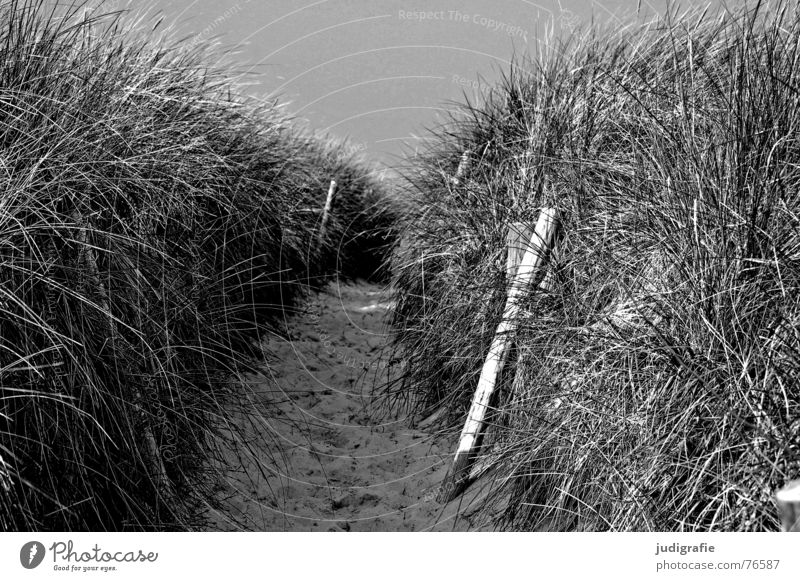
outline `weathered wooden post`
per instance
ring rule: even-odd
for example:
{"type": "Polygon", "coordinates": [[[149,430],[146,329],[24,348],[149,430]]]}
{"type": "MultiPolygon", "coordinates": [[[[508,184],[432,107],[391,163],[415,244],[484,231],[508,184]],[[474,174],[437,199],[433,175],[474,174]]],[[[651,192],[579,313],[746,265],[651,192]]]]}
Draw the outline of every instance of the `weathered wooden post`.
{"type": "MultiPolygon", "coordinates": [[[[131,347],[118,332],[117,321],[112,312],[108,291],[101,277],[94,245],[89,241],[88,234],[91,224],[76,208],[72,216],[77,232],[76,238],[79,246],[78,260],[86,270],[89,281],[99,298],[99,306],[102,310],[102,314],[107,316],[105,333],[112,344],[132,358],[131,347]]],[[[167,507],[172,510],[179,510],[181,506],[177,499],[176,494],[168,474],[148,416],[145,412],[144,397],[136,382],[131,382],[130,402],[138,412],[142,427],[144,448],[143,459],[146,468],[153,481],[154,487],[167,507]]]]}
{"type": "MultiPolygon", "coordinates": [[[[459,443],[451,469],[446,477],[439,494],[439,502],[448,502],[458,495],[468,482],[470,467],[478,452],[480,439],[483,431],[485,415],[491,398],[511,347],[514,333],[516,328],[520,302],[528,288],[543,278],[548,255],[557,230],[558,222],[555,208],[544,208],[541,212],[537,224],[510,285],[502,320],[498,326],[483,367],[469,413],[460,437],[459,443]]],[[[509,256],[513,256],[515,251],[509,248],[509,256]]],[[[514,236],[509,232],[509,239],[514,236]]]]}
{"type": "Polygon", "coordinates": [[[507,254],[507,266],[506,275],[509,282],[514,280],[519,264],[521,263],[535,229],[535,225],[530,222],[513,222],[509,226],[506,238],[507,254]]]}
{"type": "Polygon", "coordinates": [[[460,184],[461,180],[470,167],[471,161],[471,150],[465,150],[462,154],[459,164],[457,168],[455,176],[451,178],[451,182],[454,186],[458,186],[460,184]]]}
{"type": "Polygon", "coordinates": [[[780,513],[782,528],[783,532],[800,532],[800,480],[794,480],[776,493],[776,500],[780,513]]]}
{"type": "Polygon", "coordinates": [[[323,212],[319,233],[320,244],[324,238],[326,228],[335,198],[337,184],[334,178],[330,183],[323,212]]]}

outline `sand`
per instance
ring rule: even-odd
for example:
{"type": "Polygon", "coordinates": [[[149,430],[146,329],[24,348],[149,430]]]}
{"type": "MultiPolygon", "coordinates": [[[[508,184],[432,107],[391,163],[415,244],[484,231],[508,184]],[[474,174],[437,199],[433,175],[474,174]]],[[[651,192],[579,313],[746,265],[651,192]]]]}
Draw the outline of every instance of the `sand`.
{"type": "Polygon", "coordinates": [[[443,507],[435,499],[450,464],[457,441],[412,427],[408,417],[387,414],[374,394],[374,386],[386,380],[389,369],[383,354],[387,338],[387,318],[391,304],[386,293],[379,287],[366,284],[334,285],[310,299],[301,312],[284,320],[289,337],[272,337],[263,345],[266,356],[262,374],[241,378],[251,391],[248,416],[242,416],[239,428],[247,434],[237,450],[227,450],[229,481],[219,492],[225,498],[222,511],[211,514],[214,529],[241,529],[265,531],[460,531],[476,529],[476,514],[471,510],[476,492],[470,492],[443,507]]]}

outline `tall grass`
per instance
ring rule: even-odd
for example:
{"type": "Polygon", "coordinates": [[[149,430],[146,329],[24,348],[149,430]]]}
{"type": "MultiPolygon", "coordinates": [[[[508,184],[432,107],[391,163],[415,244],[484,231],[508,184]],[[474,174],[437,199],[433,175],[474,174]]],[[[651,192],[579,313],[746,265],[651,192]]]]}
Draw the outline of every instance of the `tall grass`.
{"type": "Polygon", "coordinates": [[[554,292],[530,291],[516,338],[517,350],[492,407],[485,460],[492,488],[484,506],[486,518],[503,528],[574,530],[777,530],[773,491],[800,473],[800,26],[794,3],[757,3],[731,13],[671,13],[649,25],[631,25],[619,34],[595,29],[553,42],[545,55],[518,63],[482,103],[469,104],[437,133],[439,138],[419,169],[409,175],[409,195],[416,198],[419,212],[407,222],[393,260],[398,299],[395,321],[395,354],[403,361],[404,377],[388,391],[393,401],[424,411],[444,408],[440,427],[455,435],[462,424],[505,299],[505,234],[511,221],[535,221],[540,206],[555,206],[562,215],[563,232],[553,264],[554,292]],[[473,162],[457,185],[450,181],[465,149],[473,162]]]}
{"type": "Polygon", "coordinates": [[[160,36],[149,21],[125,21],[120,14],[103,14],[78,4],[51,10],[43,0],[6,1],[0,8],[0,520],[5,530],[184,529],[199,525],[198,515],[212,494],[216,476],[212,471],[219,426],[230,428],[226,402],[235,399],[233,373],[249,368],[254,345],[278,309],[287,309],[305,288],[322,284],[339,270],[348,277],[373,274],[351,258],[358,252],[380,253],[391,215],[371,211],[381,194],[369,168],[347,153],[345,145],[300,132],[276,103],[259,104],[237,96],[235,88],[209,48],[160,36]],[[331,178],[340,182],[342,203],[324,241],[317,240],[319,213],[331,178]]]}

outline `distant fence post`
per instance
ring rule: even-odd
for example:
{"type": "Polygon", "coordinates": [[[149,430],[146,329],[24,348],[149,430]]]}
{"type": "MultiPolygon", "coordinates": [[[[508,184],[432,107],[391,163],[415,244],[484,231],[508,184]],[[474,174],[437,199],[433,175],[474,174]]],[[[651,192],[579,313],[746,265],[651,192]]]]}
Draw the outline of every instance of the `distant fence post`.
{"type": "MultiPolygon", "coordinates": [[[[498,379],[503,368],[512,343],[513,335],[516,328],[520,301],[529,287],[539,281],[543,276],[550,248],[554,240],[558,225],[558,219],[554,208],[543,208],[533,233],[517,268],[510,259],[507,263],[508,267],[515,270],[509,289],[502,319],[497,329],[483,367],[469,413],[460,437],[458,446],[451,469],[444,481],[438,498],[439,502],[446,503],[456,497],[468,483],[470,467],[480,447],[480,441],[484,427],[484,419],[498,379]]],[[[517,253],[513,247],[508,247],[509,257],[516,257],[517,253]]],[[[513,240],[516,235],[509,231],[508,240],[513,240]]]]}
{"type": "Polygon", "coordinates": [[[780,513],[782,528],[783,532],[800,532],[800,480],[794,480],[776,493],[776,500],[780,513]]]}
{"type": "Polygon", "coordinates": [[[330,183],[322,216],[319,235],[320,244],[324,238],[327,225],[336,194],[337,183],[334,178],[330,183]]]}
{"type": "Polygon", "coordinates": [[[470,166],[471,162],[471,151],[467,149],[462,153],[459,164],[457,168],[455,176],[451,179],[451,183],[456,186],[460,185],[461,180],[468,170],[470,166]]]}

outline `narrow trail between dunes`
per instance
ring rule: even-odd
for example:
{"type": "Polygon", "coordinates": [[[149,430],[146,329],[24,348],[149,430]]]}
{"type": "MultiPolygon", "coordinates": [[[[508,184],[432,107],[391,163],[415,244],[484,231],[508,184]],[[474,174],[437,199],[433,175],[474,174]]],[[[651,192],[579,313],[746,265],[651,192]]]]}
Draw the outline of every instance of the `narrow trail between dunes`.
{"type": "Polygon", "coordinates": [[[300,313],[285,320],[289,338],[272,337],[264,346],[266,357],[262,377],[247,377],[253,409],[262,410],[264,420],[253,422],[253,416],[242,418],[249,454],[230,452],[229,463],[238,468],[229,475],[233,493],[228,492],[224,510],[211,518],[216,529],[243,528],[264,531],[451,531],[475,530],[474,515],[470,510],[475,492],[441,506],[435,498],[451,461],[454,441],[411,427],[406,418],[379,413],[372,387],[386,380],[389,366],[381,354],[387,338],[388,315],[392,306],[388,294],[379,287],[364,283],[343,285],[333,284],[309,300],[300,313]]]}

